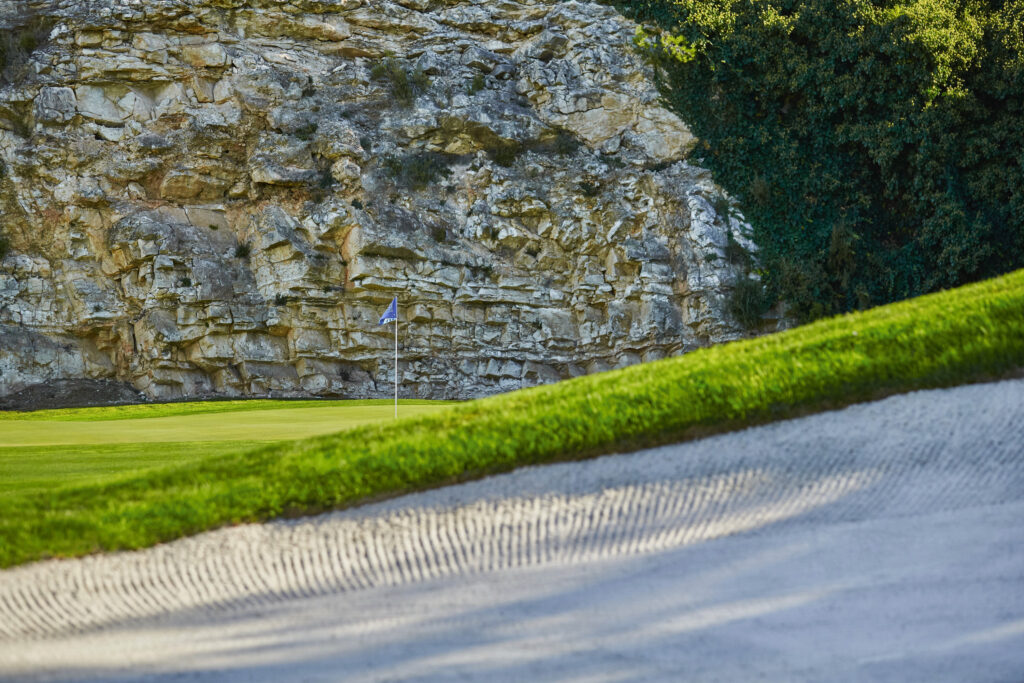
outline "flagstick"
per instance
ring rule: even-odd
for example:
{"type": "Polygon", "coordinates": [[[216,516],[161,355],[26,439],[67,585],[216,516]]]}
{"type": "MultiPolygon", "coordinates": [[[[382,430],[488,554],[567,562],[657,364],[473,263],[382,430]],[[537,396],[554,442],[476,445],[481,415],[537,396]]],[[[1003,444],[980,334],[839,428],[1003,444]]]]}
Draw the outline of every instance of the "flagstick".
{"type": "Polygon", "coordinates": [[[397,305],[396,308],[396,312],[394,324],[395,324],[395,371],[394,369],[395,377],[395,420],[398,416],[398,328],[397,305]]]}

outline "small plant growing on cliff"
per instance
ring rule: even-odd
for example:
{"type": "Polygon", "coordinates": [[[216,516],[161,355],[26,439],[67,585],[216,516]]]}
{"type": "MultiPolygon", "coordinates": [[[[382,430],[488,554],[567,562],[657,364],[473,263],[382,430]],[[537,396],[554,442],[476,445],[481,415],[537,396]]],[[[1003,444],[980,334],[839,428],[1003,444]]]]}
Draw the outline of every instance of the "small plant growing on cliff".
{"type": "Polygon", "coordinates": [[[587,197],[596,197],[600,192],[601,188],[600,184],[595,182],[584,181],[578,184],[579,190],[587,197]]]}
{"type": "Polygon", "coordinates": [[[245,259],[249,259],[251,255],[251,245],[247,242],[239,244],[235,249],[234,254],[235,258],[245,259]]]}
{"type": "Polygon", "coordinates": [[[770,301],[761,283],[748,277],[741,277],[729,297],[728,304],[728,311],[741,326],[748,330],[753,330],[760,324],[762,316],[770,309],[770,301]]]}
{"type": "Polygon", "coordinates": [[[211,230],[215,231],[219,229],[217,225],[213,224],[209,224],[208,227],[211,230]]]}
{"type": "Polygon", "coordinates": [[[418,89],[420,92],[424,92],[430,87],[431,83],[429,76],[421,69],[414,69],[410,75],[410,80],[414,87],[418,89]]]}
{"type": "Polygon", "coordinates": [[[611,168],[616,169],[624,168],[627,165],[619,158],[612,155],[602,153],[600,156],[602,162],[611,168]]]}
{"type": "Polygon", "coordinates": [[[351,206],[358,210],[363,210],[363,204],[360,199],[354,197],[351,201],[351,206]]]}
{"type": "Polygon", "coordinates": [[[512,166],[521,154],[526,150],[525,146],[521,143],[512,141],[504,143],[497,146],[490,150],[490,158],[497,164],[504,167],[512,166]]]}
{"type": "Polygon", "coordinates": [[[452,171],[448,168],[449,156],[433,152],[420,152],[400,157],[389,156],[383,159],[382,163],[385,173],[396,180],[399,185],[416,190],[422,190],[440,177],[449,177],[452,171]]]}
{"type": "Polygon", "coordinates": [[[192,287],[192,281],[188,276],[180,278],[178,285],[182,287],[192,287]]]}
{"type": "Polygon", "coordinates": [[[467,87],[467,93],[470,95],[474,95],[484,89],[486,83],[484,75],[478,72],[473,78],[467,87]]]}
{"type": "Polygon", "coordinates": [[[577,138],[571,133],[563,129],[559,129],[553,142],[553,148],[556,154],[563,155],[573,154],[580,148],[581,144],[577,138]]]}
{"type": "Polygon", "coordinates": [[[736,240],[731,231],[727,232],[727,240],[725,250],[725,259],[732,265],[748,271],[753,262],[750,253],[736,240]]]}
{"type": "Polygon", "coordinates": [[[8,238],[4,235],[0,234],[0,259],[3,259],[9,253],[10,249],[10,242],[8,238]]]}
{"type": "Polygon", "coordinates": [[[731,205],[727,197],[721,193],[717,193],[709,199],[709,201],[716,214],[727,224],[732,211],[731,205]]]}
{"type": "Polygon", "coordinates": [[[410,106],[417,96],[427,90],[430,86],[430,79],[421,69],[409,70],[398,60],[393,57],[388,57],[373,66],[370,71],[370,75],[373,80],[387,80],[390,84],[391,95],[403,106],[410,106]]]}
{"type": "Polygon", "coordinates": [[[656,173],[663,172],[678,162],[675,160],[666,160],[660,162],[644,164],[645,170],[656,173]]]}

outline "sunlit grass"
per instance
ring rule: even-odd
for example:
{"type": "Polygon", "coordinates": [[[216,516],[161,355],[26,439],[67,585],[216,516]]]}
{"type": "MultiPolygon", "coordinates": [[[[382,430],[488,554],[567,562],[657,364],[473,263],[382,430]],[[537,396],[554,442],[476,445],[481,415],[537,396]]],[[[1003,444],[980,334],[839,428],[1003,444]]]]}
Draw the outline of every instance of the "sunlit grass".
{"type": "Polygon", "coordinates": [[[102,483],[117,477],[133,476],[143,469],[182,464],[210,456],[220,456],[268,445],[264,441],[216,441],[149,444],[132,443],[105,445],[46,446],[10,447],[0,449],[0,497],[16,493],[39,493],[58,486],[102,483]]]}
{"type": "MultiPolygon", "coordinates": [[[[342,407],[347,408],[393,406],[391,399],[343,400],[294,400],[246,399],[238,400],[187,401],[182,402],[95,407],[37,410],[29,412],[0,411],[0,421],[13,420],[75,421],[101,421],[229,412],[307,408],[342,407]]],[[[435,405],[449,402],[408,399],[402,399],[399,403],[403,406],[435,405]]]]}
{"type": "MultiPolygon", "coordinates": [[[[5,413],[0,418],[0,495],[38,491],[70,484],[109,482],[113,477],[136,474],[142,469],[178,465],[212,456],[222,456],[288,440],[310,437],[394,418],[392,401],[286,401],[252,400],[247,401],[198,402],[5,413]]],[[[421,416],[446,407],[450,402],[401,401],[400,415],[421,416]]]]}
{"type": "Polygon", "coordinates": [[[916,389],[954,385],[1005,376],[1024,368],[1024,270],[997,279],[864,312],[826,320],[775,335],[700,350],[680,357],[457,405],[430,416],[400,420],[224,456],[211,457],[114,481],[0,498],[0,565],[6,566],[49,556],[141,547],[226,524],[321,511],[533,464],[585,457],[683,440],[916,389]]]}

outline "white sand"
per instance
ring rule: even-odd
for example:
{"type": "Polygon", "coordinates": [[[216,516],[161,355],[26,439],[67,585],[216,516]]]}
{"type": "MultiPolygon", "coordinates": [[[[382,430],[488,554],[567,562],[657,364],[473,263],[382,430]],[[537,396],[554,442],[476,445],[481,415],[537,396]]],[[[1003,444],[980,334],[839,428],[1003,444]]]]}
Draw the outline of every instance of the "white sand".
{"type": "Polygon", "coordinates": [[[892,398],[831,413],[661,449],[539,468],[311,519],[225,529],[142,552],[45,563],[0,572],[0,680],[376,681],[407,680],[736,681],[1024,681],[1024,379],[892,398]]]}

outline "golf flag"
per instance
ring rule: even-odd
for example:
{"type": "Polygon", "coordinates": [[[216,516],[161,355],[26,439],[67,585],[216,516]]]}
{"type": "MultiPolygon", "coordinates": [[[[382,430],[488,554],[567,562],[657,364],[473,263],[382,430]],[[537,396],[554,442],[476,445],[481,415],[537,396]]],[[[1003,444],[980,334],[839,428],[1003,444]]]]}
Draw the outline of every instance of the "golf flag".
{"type": "Polygon", "coordinates": [[[379,326],[389,322],[397,322],[397,297],[395,297],[379,321],[379,326]]]}

